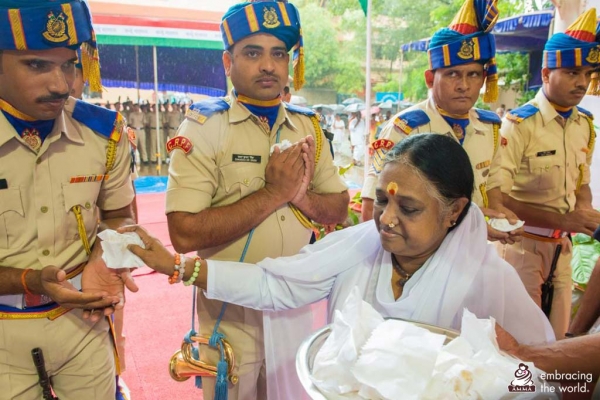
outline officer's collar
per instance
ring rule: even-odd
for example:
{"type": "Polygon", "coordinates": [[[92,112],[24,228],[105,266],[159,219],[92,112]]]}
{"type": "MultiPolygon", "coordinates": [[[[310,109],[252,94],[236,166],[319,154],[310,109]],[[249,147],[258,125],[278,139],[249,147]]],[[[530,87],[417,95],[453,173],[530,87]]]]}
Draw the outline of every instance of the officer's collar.
{"type": "MultiPolygon", "coordinates": [[[[81,134],[80,127],[74,125],[72,122],[65,119],[65,114],[63,111],[55,120],[54,127],[42,145],[42,149],[46,147],[58,139],[59,135],[56,135],[55,132],[62,134],[69,140],[75,143],[84,144],[84,141],[81,134]]],[[[0,112],[0,147],[15,137],[20,137],[12,125],[4,115],[0,112]]]]}
{"type": "Polygon", "coordinates": [[[236,97],[237,101],[246,104],[259,107],[269,108],[278,106],[282,103],[281,96],[271,100],[266,101],[254,99],[244,95],[238,94],[234,90],[234,94],[236,97]]]}
{"type": "MultiPolygon", "coordinates": [[[[232,90],[230,96],[229,101],[231,105],[229,112],[229,124],[235,124],[244,121],[252,117],[253,114],[241,103],[237,99],[232,90]]],[[[278,115],[276,119],[275,126],[281,125],[285,123],[292,131],[298,132],[298,130],[289,117],[289,116],[283,102],[280,102],[278,115]]]]}
{"type": "MultiPolygon", "coordinates": [[[[448,125],[447,121],[443,117],[440,113],[437,105],[434,100],[432,96],[430,96],[427,101],[425,109],[426,113],[431,120],[431,125],[435,124],[436,125],[442,123],[448,125]]],[[[486,124],[479,120],[479,117],[475,108],[471,108],[468,113],[468,116],[470,121],[469,126],[478,131],[486,131],[486,124]]]]}
{"type": "Polygon", "coordinates": [[[461,120],[468,120],[469,118],[469,113],[461,114],[453,114],[446,111],[442,109],[438,106],[436,105],[437,110],[442,116],[454,119],[461,120]]]}
{"type": "MultiPolygon", "coordinates": [[[[550,123],[556,119],[556,117],[560,115],[556,109],[549,100],[541,88],[535,97],[536,106],[539,108],[542,119],[544,126],[550,123]]],[[[579,118],[579,114],[575,108],[571,114],[567,119],[577,120],[579,118]]]]}

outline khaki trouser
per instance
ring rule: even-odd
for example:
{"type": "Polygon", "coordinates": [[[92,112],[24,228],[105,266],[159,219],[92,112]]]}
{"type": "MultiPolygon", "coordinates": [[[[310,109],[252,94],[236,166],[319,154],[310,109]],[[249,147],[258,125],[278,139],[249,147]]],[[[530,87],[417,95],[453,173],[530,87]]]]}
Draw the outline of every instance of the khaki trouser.
{"type": "Polygon", "coordinates": [[[163,162],[167,157],[165,147],[166,143],[165,134],[165,129],[161,128],[160,131],[160,140],[161,141],[157,142],[157,129],[152,127],[151,126],[150,131],[150,159],[152,162],[157,161],[157,155],[159,148],[157,147],[157,143],[160,147],[160,155],[163,162]]]}
{"type": "Polygon", "coordinates": [[[140,155],[141,162],[145,162],[149,161],[148,156],[146,144],[146,130],[142,127],[143,128],[139,128],[135,129],[136,135],[136,145],[140,155]]]}
{"type": "MultiPolygon", "coordinates": [[[[262,311],[254,310],[231,304],[228,304],[223,319],[218,329],[233,348],[236,366],[233,373],[239,376],[239,381],[236,385],[228,384],[228,400],[267,400],[266,369],[264,347],[263,322],[262,311]]],[[[207,300],[200,290],[198,297],[199,334],[206,337],[210,337],[221,309],[221,301],[207,300]]],[[[216,350],[210,349],[206,346],[202,346],[199,351],[202,360],[216,366],[220,356],[216,350]]],[[[215,391],[215,379],[202,377],[204,400],[213,400],[215,391]]]]}
{"type": "MultiPolygon", "coordinates": [[[[512,245],[499,246],[500,255],[516,269],[527,291],[536,304],[541,307],[541,286],[548,277],[557,244],[525,238],[521,241],[512,245]]],[[[552,306],[549,320],[555,333],[557,340],[563,339],[568,329],[570,320],[572,282],[572,269],[570,264],[572,256],[572,242],[566,238],[562,242],[563,248],[557,262],[553,280],[554,288],[552,306]]]]}
{"type": "Polygon", "coordinates": [[[83,399],[106,400],[114,400],[116,391],[114,354],[107,320],[103,319],[95,323],[81,319],[82,310],[73,310],[53,321],[47,319],[9,320],[0,320],[0,400],[38,400],[42,398],[42,391],[37,373],[32,360],[31,349],[38,347],[42,349],[48,374],[52,380],[52,385],[56,395],[62,400],[79,400],[83,399]]]}

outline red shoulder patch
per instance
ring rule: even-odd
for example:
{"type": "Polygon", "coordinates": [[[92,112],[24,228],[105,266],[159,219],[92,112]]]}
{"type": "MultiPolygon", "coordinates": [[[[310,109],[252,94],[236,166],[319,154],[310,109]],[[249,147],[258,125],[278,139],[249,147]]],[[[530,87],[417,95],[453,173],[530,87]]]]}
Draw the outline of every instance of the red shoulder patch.
{"type": "Polygon", "coordinates": [[[385,139],[378,139],[372,143],[372,148],[375,150],[383,149],[386,150],[390,150],[395,144],[393,141],[385,139]]]}
{"type": "Polygon", "coordinates": [[[169,154],[175,149],[181,149],[184,153],[188,154],[192,149],[193,145],[189,139],[185,137],[177,136],[167,141],[166,145],[166,149],[169,154]]]}

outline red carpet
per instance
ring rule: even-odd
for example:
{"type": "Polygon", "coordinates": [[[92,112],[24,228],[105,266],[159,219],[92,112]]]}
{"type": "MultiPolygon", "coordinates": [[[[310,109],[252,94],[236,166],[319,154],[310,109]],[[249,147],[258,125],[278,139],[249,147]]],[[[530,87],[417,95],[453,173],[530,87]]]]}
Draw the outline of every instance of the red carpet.
{"type": "MultiPolygon", "coordinates": [[[[149,268],[145,267],[134,272],[134,277],[140,289],[138,293],[129,293],[125,310],[124,333],[127,339],[125,348],[126,370],[122,376],[130,390],[132,400],[162,400],[167,399],[190,400],[203,400],[202,391],[195,388],[193,379],[183,382],[176,382],[169,375],[168,364],[173,353],[180,348],[183,336],[191,329],[192,289],[180,285],[174,286],[167,284],[167,277],[153,272],[149,268]]],[[[160,239],[167,247],[171,248],[164,211],[165,193],[143,194],[138,196],[138,206],[139,222],[154,236],[160,239]]]]}

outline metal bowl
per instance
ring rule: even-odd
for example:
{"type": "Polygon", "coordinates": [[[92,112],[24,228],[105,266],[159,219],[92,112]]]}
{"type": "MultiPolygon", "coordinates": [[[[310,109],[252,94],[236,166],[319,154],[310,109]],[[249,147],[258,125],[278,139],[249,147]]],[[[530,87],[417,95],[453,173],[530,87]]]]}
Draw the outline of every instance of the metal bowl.
{"type": "MultiPolygon", "coordinates": [[[[316,355],[331,332],[331,326],[329,325],[312,334],[312,335],[303,341],[298,350],[296,357],[296,369],[300,380],[304,388],[313,400],[327,400],[327,398],[319,391],[310,378],[312,371],[314,362],[316,355]]],[[[411,323],[419,327],[424,328],[433,333],[446,335],[445,345],[455,338],[459,336],[459,332],[449,329],[447,329],[432,325],[409,320],[394,318],[385,318],[399,320],[411,323]]]]}

